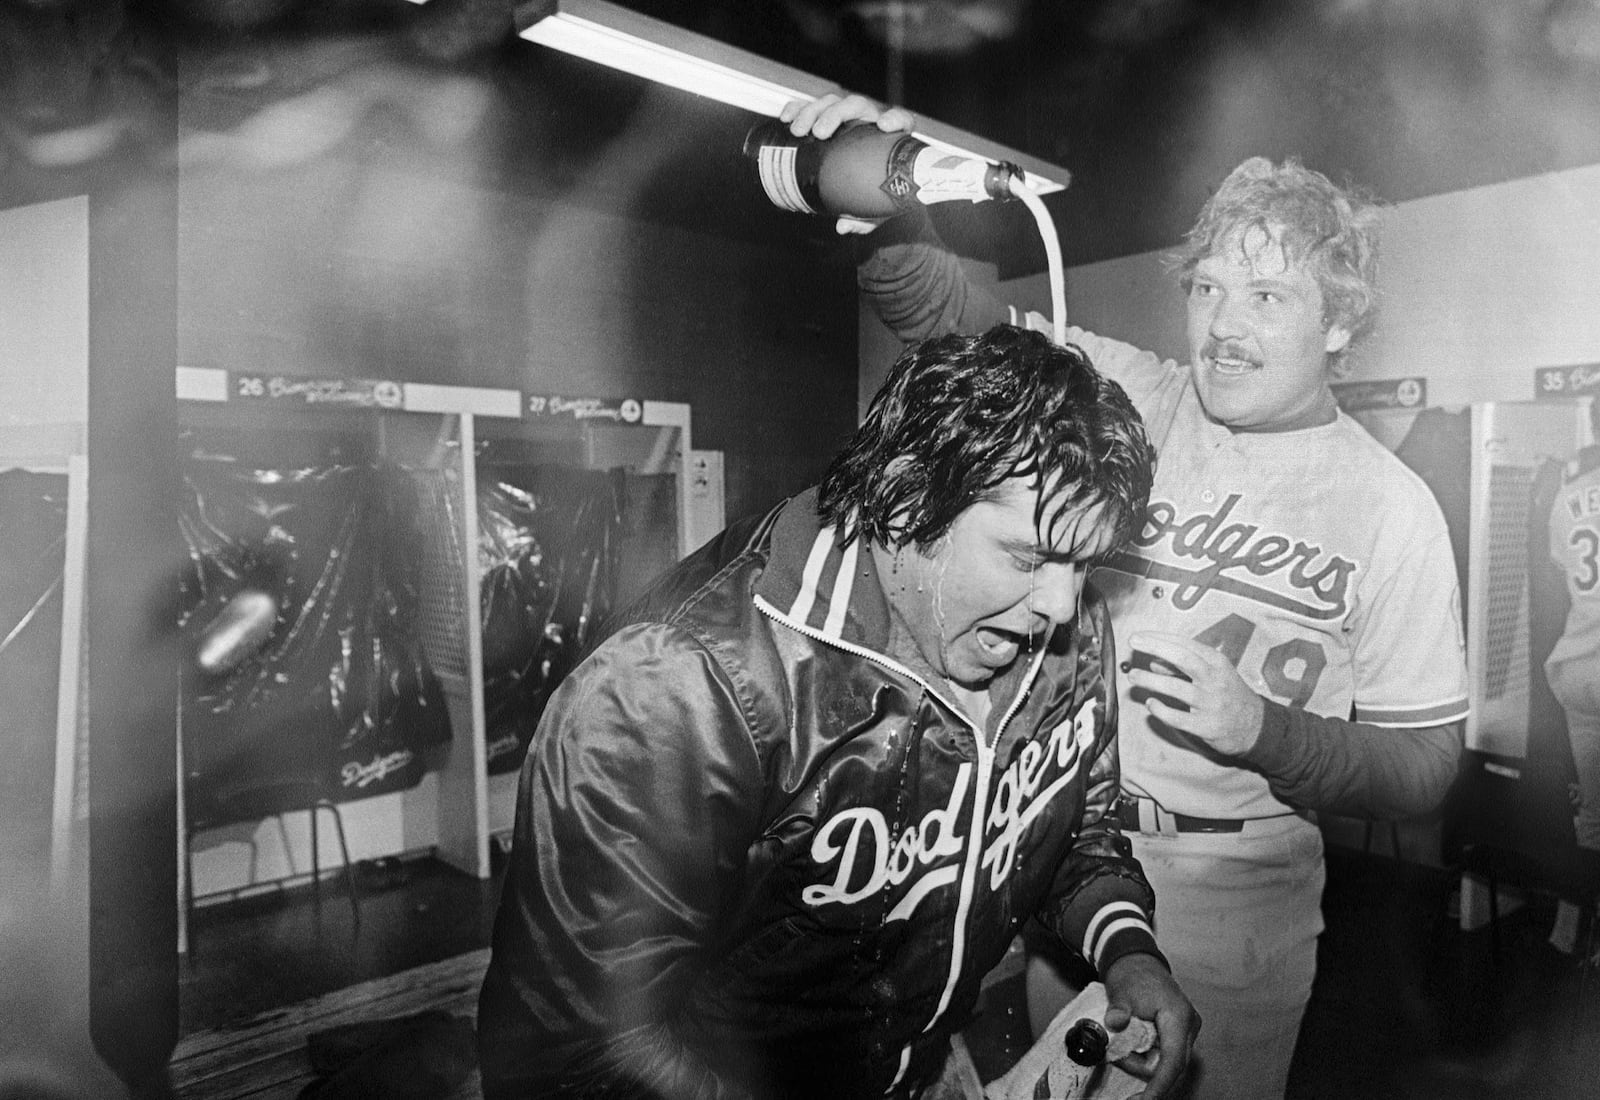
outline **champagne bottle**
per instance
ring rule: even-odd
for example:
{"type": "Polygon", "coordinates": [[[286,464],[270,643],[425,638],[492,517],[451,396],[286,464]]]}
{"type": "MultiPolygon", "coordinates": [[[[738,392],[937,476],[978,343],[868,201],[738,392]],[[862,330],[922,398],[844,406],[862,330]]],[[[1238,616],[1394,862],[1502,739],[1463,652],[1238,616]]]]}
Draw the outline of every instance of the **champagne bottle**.
{"type": "Polygon", "coordinates": [[[918,205],[959,200],[972,202],[1013,198],[1011,177],[1023,178],[1022,169],[1008,162],[995,163],[935,148],[910,134],[884,131],[865,123],[844,126],[828,139],[793,136],[786,124],[774,119],[759,123],[748,132],[742,151],[756,164],[763,190],[774,205],[792,212],[871,219],[890,217],[918,205]]]}

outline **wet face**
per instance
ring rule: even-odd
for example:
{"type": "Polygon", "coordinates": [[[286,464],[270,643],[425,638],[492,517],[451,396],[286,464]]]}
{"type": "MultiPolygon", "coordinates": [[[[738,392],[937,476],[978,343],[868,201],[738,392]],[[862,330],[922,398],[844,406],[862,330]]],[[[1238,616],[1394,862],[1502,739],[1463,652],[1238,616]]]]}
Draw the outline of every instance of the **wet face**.
{"type": "MultiPolygon", "coordinates": [[[[947,535],[924,552],[906,546],[887,594],[896,615],[909,632],[921,659],[933,672],[969,689],[980,689],[1024,654],[1039,649],[1054,629],[1075,616],[1087,562],[1113,548],[1114,534],[1102,503],[1066,511],[1047,532],[1038,531],[1034,518],[1036,494],[1031,477],[1004,481],[990,498],[974,504],[959,515],[947,535]]],[[[1047,506],[1046,521],[1057,513],[1047,506]]]]}
{"type": "Polygon", "coordinates": [[[1197,263],[1187,301],[1187,327],[1193,377],[1202,405],[1213,419],[1236,429],[1271,430],[1313,423],[1318,408],[1332,408],[1327,383],[1327,357],[1347,346],[1351,333],[1341,325],[1326,326],[1322,291],[1312,271],[1287,256],[1277,233],[1253,228],[1230,237],[1218,251],[1197,263]]]}

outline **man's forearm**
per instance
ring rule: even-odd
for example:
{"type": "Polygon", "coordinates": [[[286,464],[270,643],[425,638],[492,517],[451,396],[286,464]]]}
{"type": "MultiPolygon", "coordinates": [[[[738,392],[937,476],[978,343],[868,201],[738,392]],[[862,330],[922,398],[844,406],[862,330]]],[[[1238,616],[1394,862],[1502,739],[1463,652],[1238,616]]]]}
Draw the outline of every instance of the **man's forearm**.
{"type": "Polygon", "coordinates": [[[941,242],[924,212],[914,211],[890,220],[867,238],[858,268],[858,285],[882,320],[902,341],[908,343],[947,333],[977,333],[1010,318],[1009,309],[973,285],[957,257],[941,242]]]}
{"type": "Polygon", "coordinates": [[[1375,819],[1398,819],[1428,814],[1442,802],[1456,774],[1462,742],[1458,724],[1416,728],[1390,728],[1320,716],[1265,699],[1260,737],[1243,759],[1263,772],[1277,798],[1297,808],[1375,819]]]}

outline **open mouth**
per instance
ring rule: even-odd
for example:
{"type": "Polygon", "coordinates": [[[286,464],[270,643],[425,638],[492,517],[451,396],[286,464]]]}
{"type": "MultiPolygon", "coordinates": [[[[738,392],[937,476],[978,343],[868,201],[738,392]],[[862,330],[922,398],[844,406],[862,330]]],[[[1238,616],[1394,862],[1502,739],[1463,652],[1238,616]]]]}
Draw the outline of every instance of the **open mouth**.
{"type": "Polygon", "coordinates": [[[1011,632],[988,627],[980,627],[975,631],[975,636],[986,663],[990,664],[994,667],[1000,667],[1014,660],[1022,645],[1023,637],[1011,632]]]}
{"type": "Polygon", "coordinates": [[[1253,360],[1239,357],[1227,356],[1211,356],[1209,360],[1214,371],[1219,374],[1231,376],[1239,376],[1247,374],[1259,369],[1259,364],[1253,360]]]}

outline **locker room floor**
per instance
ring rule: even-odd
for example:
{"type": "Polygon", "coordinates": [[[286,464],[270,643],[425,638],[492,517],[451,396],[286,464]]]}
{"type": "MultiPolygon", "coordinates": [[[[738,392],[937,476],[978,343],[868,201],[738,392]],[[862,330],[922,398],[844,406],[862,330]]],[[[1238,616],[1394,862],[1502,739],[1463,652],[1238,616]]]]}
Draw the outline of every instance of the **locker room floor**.
{"type": "MultiPolygon", "coordinates": [[[[1447,911],[1453,882],[1439,869],[1332,847],[1318,981],[1291,1081],[1292,1100],[1538,1100],[1576,1100],[1600,1094],[1600,973],[1591,975],[1581,1019],[1573,1019],[1580,976],[1572,961],[1546,945],[1555,903],[1539,896],[1502,918],[1502,955],[1496,968],[1487,929],[1463,934],[1447,911]]],[[[340,879],[326,880],[317,899],[308,888],[201,908],[196,914],[194,948],[185,963],[180,994],[182,1032],[220,1027],[342,987],[481,948],[487,944],[499,880],[472,881],[430,859],[359,866],[360,920],[356,922],[340,879]]],[[[991,1019],[970,1031],[980,1063],[1000,1057],[1015,1040],[1012,981],[995,987],[991,1019]]]]}

